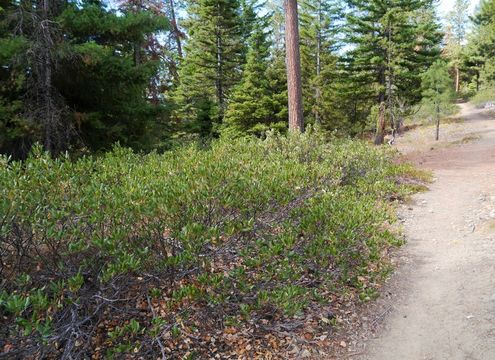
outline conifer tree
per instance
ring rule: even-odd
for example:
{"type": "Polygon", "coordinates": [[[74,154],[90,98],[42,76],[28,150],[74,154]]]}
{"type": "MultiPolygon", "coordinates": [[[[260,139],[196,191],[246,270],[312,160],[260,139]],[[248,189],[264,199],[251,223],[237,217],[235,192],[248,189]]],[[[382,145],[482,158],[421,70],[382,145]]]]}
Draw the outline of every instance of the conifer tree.
{"type": "Polygon", "coordinates": [[[452,80],[449,74],[448,68],[444,61],[438,59],[422,76],[422,92],[424,99],[432,104],[435,110],[435,119],[436,127],[435,140],[439,140],[440,118],[442,108],[451,102],[454,96],[452,80]]]}
{"type": "Polygon", "coordinates": [[[285,29],[284,4],[284,0],[268,0],[265,6],[267,11],[271,14],[270,28],[271,30],[271,36],[273,44],[273,48],[275,52],[285,51],[285,35],[284,37],[285,29]]]}
{"type": "Polygon", "coordinates": [[[460,69],[462,56],[462,48],[466,39],[466,29],[469,22],[469,15],[468,11],[469,7],[469,0],[456,0],[453,9],[448,14],[447,19],[449,23],[446,40],[446,52],[451,62],[451,65],[453,69],[455,81],[455,90],[457,94],[460,89],[460,76],[461,78],[460,69]]]}
{"type": "Polygon", "coordinates": [[[150,60],[135,64],[135,44],[149,34],[166,29],[167,20],[145,11],[138,13],[124,12],[118,15],[106,9],[102,3],[96,1],[66,2],[55,0],[42,0],[46,2],[31,2],[11,3],[5,18],[0,19],[2,31],[0,41],[18,45],[9,55],[0,49],[1,72],[0,81],[0,99],[4,99],[9,92],[9,112],[15,107],[15,116],[8,115],[0,126],[5,128],[7,135],[0,145],[1,150],[22,157],[26,155],[32,143],[38,141],[54,155],[69,148],[81,145],[93,150],[109,148],[116,141],[137,148],[150,146],[150,134],[158,133],[155,127],[162,118],[162,107],[150,105],[147,92],[149,82],[156,72],[158,63],[150,60]]]}
{"type": "Polygon", "coordinates": [[[340,27],[337,21],[340,15],[340,4],[334,1],[314,0],[302,0],[300,5],[301,11],[301,58],[303,95],[305,111],[304,116],[308,122],[315,122],[332,128],[336,127],[336,122],[341,120],[336,112],[338,100],[338,73],[337,64],[338,58],[335,52],[340,46],[337,37],[340,27]]]}
{"type": "Polygon", "coordinates": [[[242,44],[241,53],[242,55],[240,60],[243,65],[247,62],[247,53],[251,44],[250,45],[251,36],[258,26],[260,19],[257,14],[260,10],[260,8],[264,5],[257,0],[240,0],[240,14],[239,21],[240,33],[240,37],[242,44]]]}
{"type": "Polygon", "coordinates": [[[272,128],[283,129],[287,127],[286,109],[286,97],[280,96],[281,90],[276,88],[276,82],[272,82],[269,77],[270,49],[271,45],[267,38],[266,30],[267,26],[267,17],[259,19],[253,27],[252,34],[249,38],[249,49],[247,55],[247,59],[241,83],[234,90],[225,115],[225,128],[224,133],[230,136],[237,136],[244,133],[260,135],[265,131],[272,128]]]}
{"type": "Polygon", "coordinates": [[[369,84],[367,93],[363,92],[363,96],[374,98],[376,114],[376,125],[375,144],[382,144],[384,139],[386,123],[388,118],[394,131],[397,123],[395,116],[395,106],[397,98],[407,102],[419,101],[421,74],[439,57],[439,45],[441,37],[435,17],[429,16],[434,10],[432,0],[376,0],[365,2],[354,0],[348,0],[351,10],[347,17],[349,25],[350,34],[348,41],[355,46],[350,52],[352,59],[352,70],[355,74],[354,78],[362,84],[369,84]]]}
{"type": "Polygon", "coordinates": [[[144,34],[140,37],[134,40],[134,62],[138,65],[151,60],[159,63],[159,68],[150,80],[147,91],[147,96],[153,104],[158,105],[165,92],[169,90],[178,80],[178,62],[180,58],[181,51],[181,34],[177,24],[176,9],[178,3],[174,0],[160,1],[162,0],[117,0],[118,8],[121,13],[126,14],[138,14],[145,12],[151,14],[158,19],[169,18],[169,30],[144,34]]]}
{"type": "Polygon", "coordinates": [[[175,116],[185,130],[203,136],[209,136],[222,123],[229,93],[240,77],[243,44],[241,40],[242,28],[240,24],[240,6],[238,0],[199,0],[188,2],[188,19],[184,23],[189,37],[185,47],[185,55],[179,72],[181,80],[175,95],[177,109],[175,116]]]}
{"type": "Polygon", "coordinates": [[[470,40],[468,57],[465,61],[475,68],[477,72],[476,77],[477,87],[486,88],[492,88],[495,84],[495,1],[491,0],[485,0],[480,3],[479,9],[473,18],[474,25],[473,34],[470,40]]]}

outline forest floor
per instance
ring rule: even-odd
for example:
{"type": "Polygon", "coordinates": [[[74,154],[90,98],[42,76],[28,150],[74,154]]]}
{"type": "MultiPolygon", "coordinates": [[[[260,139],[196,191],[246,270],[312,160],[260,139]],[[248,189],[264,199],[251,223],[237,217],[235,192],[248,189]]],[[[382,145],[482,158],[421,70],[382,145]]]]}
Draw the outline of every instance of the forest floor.
{"type": "Polygon", "coordinates": [[[396,254],[397,269],[382,290],[380,299],[369,303],[361,316],[360,329],[349,335],[346,347],[338,357],[363,360],[484,360],[495,359],[495,115],[489,111],[477,109],[472,104],[462,104],[458,119],[441,126],[440,141],[434,142],[434,127],[422,126],[408,132],[397,140],[397,148],[403,153],[405,158],[422,168],[431,170],[434,178],[429,191],[415,195],[399,212],[407,242],[396,254]]]}

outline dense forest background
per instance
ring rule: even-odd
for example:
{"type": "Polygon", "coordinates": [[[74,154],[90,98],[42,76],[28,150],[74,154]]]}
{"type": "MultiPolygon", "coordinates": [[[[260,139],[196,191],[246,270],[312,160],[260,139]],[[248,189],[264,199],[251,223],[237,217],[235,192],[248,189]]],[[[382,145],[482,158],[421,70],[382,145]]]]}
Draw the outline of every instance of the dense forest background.
{"type": "MultiPolygon", "coordinates": [[[[116,142],[137,150],[168,149],[183,141],[250,135],[263,136],[269,128],[283,133],[287,128],[287,84],[285,68],[283,1],[233,0],[138,0],[113,2],[44,0],[34,1],[0,1],[0,151],[23,159],[36,141],[54,155],[66,150],[81,152],[107,150],[116,142]]],[[[305,123],[314,124],[340,135],[356,135],[375,130],[375,143],[382,143],[386,128],[398,129],[404,118],[418,110],[417,104],[432,98],[422,84],[426,71],[439,60],[449,73],[453,90],[463,95],[490,88],[494,78],[493,51],[493,20],[495,5],[494,1],[483,1],[474,18],[474,26],[468,42],[467,27],[469,23],[466,0],[458,0],[442,29],[433,0],[301,0],[299,4],[302,87],[305,123]]]]}

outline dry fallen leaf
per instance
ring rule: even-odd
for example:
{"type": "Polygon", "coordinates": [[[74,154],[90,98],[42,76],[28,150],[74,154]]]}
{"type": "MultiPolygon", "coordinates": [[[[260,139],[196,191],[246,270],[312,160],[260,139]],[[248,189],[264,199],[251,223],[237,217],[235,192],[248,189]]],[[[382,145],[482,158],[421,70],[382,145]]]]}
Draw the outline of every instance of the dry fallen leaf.
{"type": "Polygon", "coordinates": [[[308,332],[307,331],[304,335],[304,337],[307,341],[311,341],[313,338],[313,334],[312,334],[308,332]]]}
{"type": "Polygon", "coordinates": [[[3,353],[6,353],[10,351],[14,348],[14,345],[9,343],[8,343],[4,345],[3,349],[3,353]]]}

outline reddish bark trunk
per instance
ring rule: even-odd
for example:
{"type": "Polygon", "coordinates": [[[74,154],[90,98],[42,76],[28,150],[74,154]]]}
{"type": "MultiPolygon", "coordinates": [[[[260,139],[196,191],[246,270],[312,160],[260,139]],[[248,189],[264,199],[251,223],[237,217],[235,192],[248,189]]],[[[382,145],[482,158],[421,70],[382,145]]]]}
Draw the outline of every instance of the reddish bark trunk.
{"type": "Polygon", "coordinates": [[[301,72],[298,23],[298,19],[297,0],[285,0],[285,13],[286,27],[285,31],[286,47],[286,60],[287,72],[288,94],[289,126],[289,130],[293,131],[302,132],[304,129],[302,101],[301,72]]]}
{"type": "Polygon", "coordinates": [[[380,104],[378,117],[377,122],[377,127],[374,142],[375,145],[382,145],[384,141],[385,133],[385,104],[386,103],[382,102],[380,104]]]}

